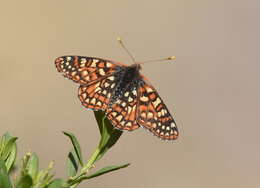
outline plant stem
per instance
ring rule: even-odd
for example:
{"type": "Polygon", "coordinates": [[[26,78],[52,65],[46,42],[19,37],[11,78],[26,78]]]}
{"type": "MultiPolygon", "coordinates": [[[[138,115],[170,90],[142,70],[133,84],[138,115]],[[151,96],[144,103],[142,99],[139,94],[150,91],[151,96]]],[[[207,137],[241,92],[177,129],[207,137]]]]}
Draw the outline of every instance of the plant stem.
{"type": "Polygon", "coordinates": [[[100,150],[102,150],[98,147],[97,147],[93,154],[92,153],[91,157],[86,165],[82,168],[81,173],[82,174],[88,173],[89,170],[93,165],[98,157],[100,153],[100,150]]]}
{"type": "Polygon", "coordinates": [[[80,174],[76,177],[74,178],[76,179],[72,180],[71,185],[72,185],[71,187],[73,188],[77,186],[82,180],[82,177],[88,173],[88,172],[93,166],[99,155],[101,150],[99,146],[98,146],[94,152],[91,156],[89,160],[88,161],[88,162],[81,170],[80,174]]]}

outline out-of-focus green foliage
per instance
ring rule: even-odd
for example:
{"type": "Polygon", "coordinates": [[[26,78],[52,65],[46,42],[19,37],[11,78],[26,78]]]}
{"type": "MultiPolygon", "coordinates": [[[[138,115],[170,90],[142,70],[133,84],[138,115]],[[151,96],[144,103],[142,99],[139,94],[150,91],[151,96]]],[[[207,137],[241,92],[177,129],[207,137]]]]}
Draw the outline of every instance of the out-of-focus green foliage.
{"type": "Polygon", "coordinates": [[[40,169],[38,156],[34,153],[28,153],[22,158],[21,163],[16,169],[14,167],[16,160],[17,152],[16,137],[13,137],[7,133],[3,135],[0,141],[0,188],[76,188],[82,181],[97,177],[104,174],[129,166],[129,163],[122,165],[105,167],[95,172],[91,173],[95,163],[102,158],[107,151],[117,142],[123,132],[114,128],[106,118],[104,112],[94,112],[98,125],[101,136],[100,141],[96,149],[91,156],[89,160],[85,164],[83,158],[80,144],[76,136],[68,132],[63,132],[70,140],[72,144],[72,148],[67,156],[67,169],[68,179],[54,178],[52,171],[54,163],[52,161],[46,169],[40,169]],[[14,179],[10,177],[10,172],[15,169],[14,179]]]}

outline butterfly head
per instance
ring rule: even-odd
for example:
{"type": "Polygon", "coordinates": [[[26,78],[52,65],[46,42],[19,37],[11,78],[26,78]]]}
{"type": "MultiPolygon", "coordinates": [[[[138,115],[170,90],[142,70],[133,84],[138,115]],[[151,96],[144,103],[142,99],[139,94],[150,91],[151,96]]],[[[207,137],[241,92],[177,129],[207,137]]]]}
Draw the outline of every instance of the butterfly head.
{"type": "Polygon", "coordinates": [[[139,71],[139,70],[143,69],[142,68],[140,63],[134,63],[130,66],[132,67],[139,71]]]}

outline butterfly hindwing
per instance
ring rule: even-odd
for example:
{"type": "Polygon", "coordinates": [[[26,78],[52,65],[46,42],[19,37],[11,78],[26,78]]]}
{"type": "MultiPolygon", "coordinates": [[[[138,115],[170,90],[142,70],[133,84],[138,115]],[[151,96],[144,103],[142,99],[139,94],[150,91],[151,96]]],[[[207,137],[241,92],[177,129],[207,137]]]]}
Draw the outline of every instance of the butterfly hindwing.
{"type": "Polygon", "coordinates": [[[126,130],[131,131],[136,129],[140,127],[139,126],[136,120],[137,118],[138,99],[137,98],[137,88],[135,87],[130,87],[130,89],[125,91],[122,95],[122,96],[117,99],[106,111],[106,115],[107,117],[112,123],[115,127],[122,130],[126,130]]]}
{"type": "Polygon", "coordinates": [[[89,108],[95,110],[104,110],[108,107],[111,97],[114,92],[117,81],[116,79],[117,79],[113,74],[109,76],[93,82],[87,85],[81,85],[79,88],[78,96],[83,105],[87,108],[89,108]]]}
{"type": "Polygon", "coordinates": [[[138,118],[137,120],[138,124],[146,128],[152,132],[155,135],[164,140],[170,140],[177,139],[178,135],[178,132],[176,124],[174,120],[170,114],[166,106],[152,85],[147,82],[145,79],[140,82],[140,86],[138,90],[139,99],[138,114],[138,118]]]}

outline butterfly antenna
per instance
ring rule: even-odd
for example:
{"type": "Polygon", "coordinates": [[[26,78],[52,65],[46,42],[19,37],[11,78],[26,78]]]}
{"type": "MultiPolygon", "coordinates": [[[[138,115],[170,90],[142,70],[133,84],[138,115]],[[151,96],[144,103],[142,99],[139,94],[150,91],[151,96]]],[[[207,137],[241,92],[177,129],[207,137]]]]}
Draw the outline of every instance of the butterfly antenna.
{"type": "Polygon", "coordinates": [[[169,57],[160,59],[150,60],[138,63],[141,64],[152,62],[158,62],[168,60],[166,61],[171,61],[176,59],[176,57],[175,56],[171,56],[169,57]]]}
{"type": "Polygon", "coordinates": [[[117,37],[117,40],[120,44],[130,57],[134,63],[135,62],[136,62],[134,57],[125,46],[121,38],[119,37],[117,37]]]}

